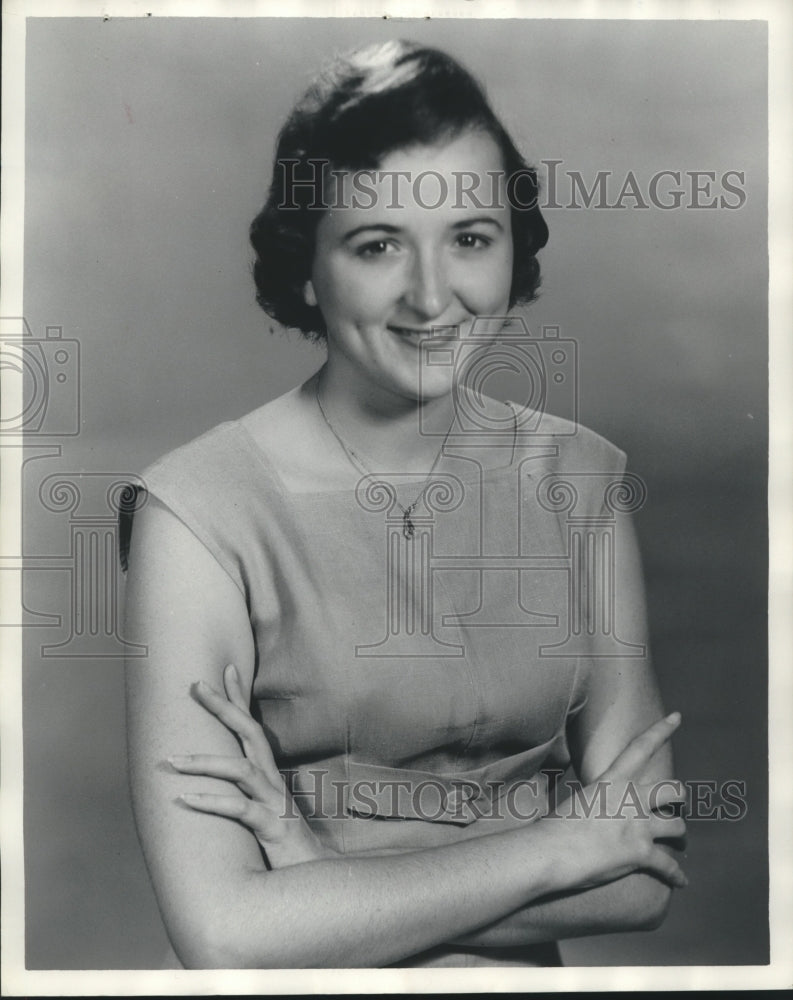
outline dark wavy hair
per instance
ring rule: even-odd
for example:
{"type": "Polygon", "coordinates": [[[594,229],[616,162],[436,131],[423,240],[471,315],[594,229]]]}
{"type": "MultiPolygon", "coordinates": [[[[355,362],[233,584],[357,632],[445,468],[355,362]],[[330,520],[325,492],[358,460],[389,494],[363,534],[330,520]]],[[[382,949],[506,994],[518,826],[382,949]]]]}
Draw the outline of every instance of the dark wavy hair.
{"type": "Polygon", "coordinates": [[[541,280],[536,253],[547,243],[548,229],[539,209],[537,172],[527,164],[489,104],[482,87],[456,61],[442,51],[405,41],[391,41],[368,46],[338,59],[317,78],[292,111],[278,138],[272,182],[266,204],[251,225],[250,238],[256,254],[253,270],[258,302],[267,314],[284,326],[299,329],[311,340],[323,340],[327,334],[320,309],[306,305],[302,291],[311,274],[316,227],[322,215],[324,179],[328,176],[318,163],[335,170],[373,170],[390,152],[413,145],[432,145],[468,130],[480,130],[491,136],[500,149],[507,177],[520,174],[521,197],[510,199],[514,253],[510,305],[532,301],[541,280]]]}

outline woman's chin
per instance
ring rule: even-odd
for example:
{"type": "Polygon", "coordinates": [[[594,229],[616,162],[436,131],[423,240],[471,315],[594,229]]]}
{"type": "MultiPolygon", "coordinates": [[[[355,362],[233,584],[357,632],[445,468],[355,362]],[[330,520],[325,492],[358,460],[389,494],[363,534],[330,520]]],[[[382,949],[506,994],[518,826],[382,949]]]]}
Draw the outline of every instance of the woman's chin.
{"type": "Polygon", "coordinates": [[[441,371],[421,365],[418,371],[409,376],[399,380],[399,388],[400,394],[415,401],[419,404],[430,404],[434,402],[439,402],[450,397],[454,387],[453,370],[441,371]]]}

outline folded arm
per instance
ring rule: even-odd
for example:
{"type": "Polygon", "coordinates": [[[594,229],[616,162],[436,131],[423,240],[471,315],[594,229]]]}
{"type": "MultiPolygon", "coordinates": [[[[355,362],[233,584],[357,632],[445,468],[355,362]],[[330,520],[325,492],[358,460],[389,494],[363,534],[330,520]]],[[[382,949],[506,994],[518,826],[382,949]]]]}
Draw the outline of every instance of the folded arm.
{"type": "Polygon", "coordinates": [[[635,823],[620,831],[566,824],[564,832],[537,827],[493,834],[444,847],[381,857],[320,859],[269,871],[259,845],[243,822],[190,808],[178,799],[185,791],[228,796],[231,785],[221,777],[184,777],[166,762],[173,756],[201,752],[219,757],[241,756],[235,735],[190,694],[195,680],[222,689],[222,667],[235,662],[244,686],[250,691],[255,660],[249,617],[241,593],[192,534],[154,500],[138,514],[132,540],[127,595],[127,634],[148,645],[148,657],[128,663],[127,676],[130,777],[138,830],[162,914],[176,952],[187,967],[382,966],[493,924],[536,899],[583,884],[597,884],[620,877],[643,863],[659,865],[651,837],[635,823]]]}
{"type": "MultiPolygon", "coordinates": [[[[240,738],[245,756],[224,758],[198,754],[172,762],[184,773],[221,777],[234,782],[246,797],[209,794],[190,798],[193,808],[241,820],[256,835],[272,867],[276,869],[339,855],[318,840],[298,810],[288,802],[289,794],[260,726],[251,716],[234,668],[229,666],[224,673],[226,695],[206,689],[196,692],[202,704],[240,738]]],[[[655,928],[661,922],[668,900],[671,868],[664,872],[635,872],[603,885],[586,888],[580,886],[546,895],[485,927],[457,938],[455,943],[485,948],[515,946],[592,934],[655,928]]],[[[680,801],[680,783],[664,778],[658,764],[677,724],[663,721],[648,728],[650,733],[661,730],[662,739],[649,749],[637,750],[647,740],[647,730],[630,742],[596,781],[577,788],[571,797],[557,804],[552,817],[537,821],[534,832],[554,836],[565,831],[556,824],[577,824],[594,815],[594,823],[602,825],[606,817],[642,811],[648,823],[651,811],[680,801]]],[[[479,821],[466,828],[465,836],[487,838],[493,827],[479,821]]],[[[681,835],[683,825],[680,819],[669,821],[664,833],[681,835]]],[[[368,857],[408,852],[397,849],[370,853],[368,857]]]]}

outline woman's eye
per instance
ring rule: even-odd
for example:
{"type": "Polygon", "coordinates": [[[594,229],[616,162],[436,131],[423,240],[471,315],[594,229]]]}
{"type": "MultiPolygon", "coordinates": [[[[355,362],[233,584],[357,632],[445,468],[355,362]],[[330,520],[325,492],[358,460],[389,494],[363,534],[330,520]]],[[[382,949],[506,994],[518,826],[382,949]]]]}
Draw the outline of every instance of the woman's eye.
{"type": "Polygon", "coordinates": [[[490,245],[491,241],[488,237],[475,233],[460,233],[457,238],[457,245],[467,249],[477,249],[486,247],[490,245]]]}
{"type": "Polygon", "coordinates": [[[374,257],[383,255],[395,249],[389,240],[374,240],[357,247],[356,254],[361,257],[374,257]]]}

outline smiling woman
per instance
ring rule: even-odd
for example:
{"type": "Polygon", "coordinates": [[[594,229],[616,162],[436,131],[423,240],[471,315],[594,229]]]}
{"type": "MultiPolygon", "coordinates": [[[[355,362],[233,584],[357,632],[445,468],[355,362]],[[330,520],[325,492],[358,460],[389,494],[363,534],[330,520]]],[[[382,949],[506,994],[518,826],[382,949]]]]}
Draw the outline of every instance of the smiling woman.
{"type": "Polygon", "coordinates": [[[647,651],[639,560],[628,517],[623,452],[595,434],[541,410],[491,399],[480,392],[481,373],[508,354],[516,365],[537,345],[504,332],[510,307],[534,297],[547,230],[536,204],[536,180],[469,74],[438,50],[393,41],[339,59],[299,103],[281,134],[270,196],[252,228],[258,300],[271,316],[327,343],[327,362],[304,385],[168,454],[143,474],[150,500],[137,515],[129,557],[126,628],[150,649],[145,664],[131,662],[127,674],[130,771],[139,834],[175,955],[190,967],[554,965],[559,938],[657,926],[683,874],[665,842],[682,834],[668,744],[680,716],[663,716],[647,651]],[[553,779],[571,765],[597,810],[564,810],[553,779]],[[496,198],[459,198],[459,179],[486,178],[496,198]],[[564,517],[574,506],[578,535],[564,517]],[[613,634],[614,601],[622,633],[613,634]]]}
{"type": "MultiPolygon", "coordinates": [[[[379,405],[400,412],[420,398],[423,406],[438,405],[448,409],[455,365],[422,367],[416,363],[421,342],[435,331],[453,331],[458,344],[467,338],[476,316],[505,316],[509,306],[513,254],[509,208],[502,207],[483,215],[481,210],[451,202],[426,209],[409,193],[397,207],[389,198],[385,177],[374,188],[376,200],[372,208],[343,207],[326,212],[317,227],[315,257],[305,293],[307,305],[319,308],[324,318],[329,349],[322,391],[335,396],[334,385],[339,382],[343,398],[357,398],[372,384],[379,388],[379,405]]],[[[503,172],[500,150],[489,135],[469,130],[441,145],[415,147],[394,152],[382,160],[382,171],[414,178],[433,165],[441,177],[450,177],[462,168],[483,174],[503,172]]],[[[420,471],[423,456],[410,449],[420,471]]],[[[351,186],[342,180],[342,193],[351,195],[351,186]]],[[[429,439],[424,450],[433,451],[437,443],[429,439]]]]}

